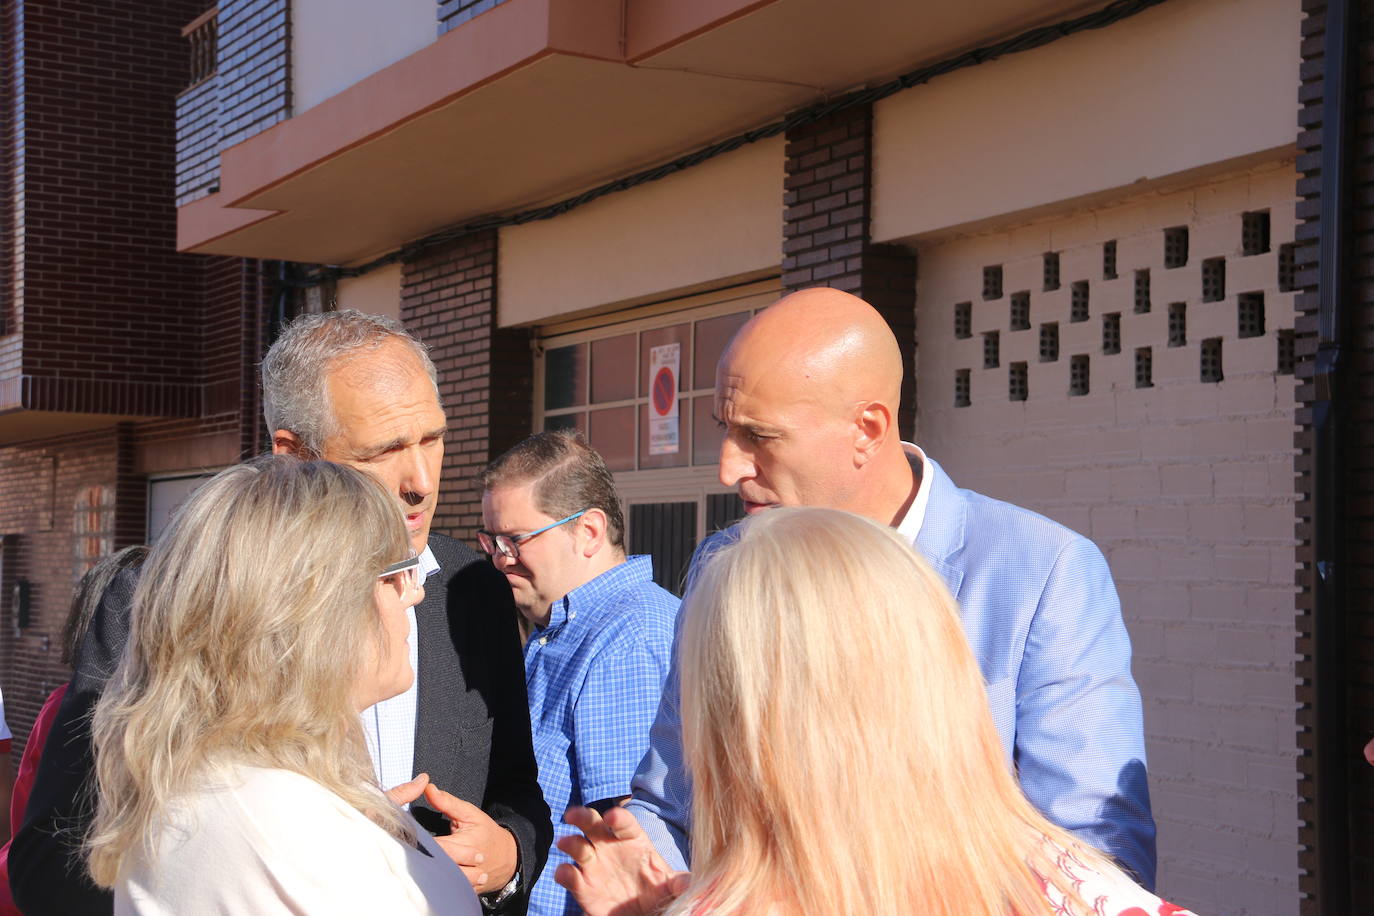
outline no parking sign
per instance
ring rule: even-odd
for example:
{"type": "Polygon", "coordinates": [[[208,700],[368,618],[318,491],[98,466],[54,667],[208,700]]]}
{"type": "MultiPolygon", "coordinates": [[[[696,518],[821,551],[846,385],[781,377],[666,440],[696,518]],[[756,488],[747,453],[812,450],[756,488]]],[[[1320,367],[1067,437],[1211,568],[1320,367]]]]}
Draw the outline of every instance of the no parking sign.
{"type": "Polygon", "coordinates": [[[650,348],[649,435],[649,454],[654,455],[675,454],[679,452],[678,398],[680,361],[680,342],[650,348]]]}

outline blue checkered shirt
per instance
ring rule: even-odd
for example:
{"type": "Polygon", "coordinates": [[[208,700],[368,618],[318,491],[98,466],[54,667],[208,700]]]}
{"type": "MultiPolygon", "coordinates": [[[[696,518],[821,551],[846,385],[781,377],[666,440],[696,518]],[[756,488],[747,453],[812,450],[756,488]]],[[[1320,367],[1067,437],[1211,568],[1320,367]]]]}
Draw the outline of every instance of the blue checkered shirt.
{"type": "MultiPolygon", "coordinates": [[[[528,696],[539,780],[555,822],[555,838],[578,832],[560,821],[566,807],[629,795],[631,779],[645,751],[669,663],[678,599],[652,582],[651,557],[635,555],[553,603],[549,625],[534,630],[524,648],[528,696]]],[[[571,860],[554,846],[542,874],[533,887],[528,912],[533,916],[581,913],[569,894],[553,880],[556,865],[571,860]]]]}

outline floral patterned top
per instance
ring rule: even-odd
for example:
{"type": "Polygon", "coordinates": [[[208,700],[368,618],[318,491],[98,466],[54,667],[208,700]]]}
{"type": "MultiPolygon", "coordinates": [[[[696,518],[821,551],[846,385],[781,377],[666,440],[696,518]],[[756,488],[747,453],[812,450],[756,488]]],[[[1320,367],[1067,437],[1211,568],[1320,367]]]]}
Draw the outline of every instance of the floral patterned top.
{"type": "MultiPolygon", "coordinates": [[[[1136,884],[1127,874],[1115,868],[1105,873],[1084,863],[1069,849],[1056,855],[1056,864],[1060,873],[1067,878],[1082,900],[1090,906],[1094,916],[1197,916],[1193,912],[1165,901],[1136,884]]],[[[1074,913],[1063,894],[1042,876],[1038,876],[1055,916],[1070,916],[1074,913]]]]}

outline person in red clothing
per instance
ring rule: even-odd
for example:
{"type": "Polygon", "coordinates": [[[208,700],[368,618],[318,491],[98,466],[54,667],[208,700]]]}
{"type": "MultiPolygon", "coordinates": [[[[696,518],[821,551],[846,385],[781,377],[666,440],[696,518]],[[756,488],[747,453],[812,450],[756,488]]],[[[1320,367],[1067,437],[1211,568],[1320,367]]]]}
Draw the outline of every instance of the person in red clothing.
{"type": "MultiPolygon", "coordinates": [[[[4,792],[4,798],[9,801],[8,817],[4,818],[5,842],[0,851],[0,916],[22,916],[11,895],[8,869],[9,841],[22,825],[27,802],[50,729],[68,686],[65,682],[49,695],[32,727],[11,791],[4,792]]],[[[101,597],[112,579],[120,570],[141,565],[147,552],[147,547],[137,546],[123,549],[96,564],[80,579],[62,634],[62,664],[73,667],[77,649],[101,597]]],[[[7,736],[0,744],[3,748],[3,761],[0,766],[9,766],[10,741],[7,736]]],[[[4,710],[0,704],[0,717],[4,710]]],[[[0,779],[0,789],[5,787],[0,779]]]]}

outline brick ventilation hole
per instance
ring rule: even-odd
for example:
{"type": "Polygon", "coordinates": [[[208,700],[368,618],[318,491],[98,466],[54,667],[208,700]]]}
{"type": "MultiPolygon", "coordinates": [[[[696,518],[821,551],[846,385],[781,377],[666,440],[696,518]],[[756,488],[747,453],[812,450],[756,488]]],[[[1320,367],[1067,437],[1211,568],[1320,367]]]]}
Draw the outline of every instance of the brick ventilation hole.
{"type": "Polygon", "coordinates": [[[1239,294],[1237,298],[1238,314],[1238,336],[1242,338],[1263,336],[1265,329],[1264,300],[1264,292],[1247,292],[1239,294]]]}
{"type": "Polygon", "coordinates": [[[1061,287],[1060,270],[1060,256],[1058,252],[1046,252],[1043,256],[1043,290],[1048,291],[1057,290],[1061,287]]]}
{"type": "Polygon", "coordinates": [[[1177,302],[1169,304],[1168,319],[1168,347],[1175,347],[1185,346],[1187,342],[1187,332],[1186,303],[1182,302],[1177,302]]]}
{"type": "Polygon", "coordinates": [[[1202,301],[1207,302],[1220,301],[1225,298],[1225,260],[1221,257],[1215,257],[1204,260],[1202,264],[1202,301]]]}
{"type": "Polygon", "coordinates": [[[970,389],[970,381],[971,369],[960,369],[956,371],[955,384],[955,396],[954,407],[959,408],[971,406],[970,389]]]}
{"type": "Polygon", "coordinates": [[[1116,279],[1118,275],[1117,270],[1117,241],[1113,239],[1103,242],[1103,266],[1102,271],[1104,280],[1116,279]]]}
{"type": "Polygon", "coordinates": [[[1293,329],[1281,329],[1276,332],[1277,348],[1277,373],[1284,375],[1293,375],[1295,370],[1295,333],[1293,329]]]}
{"type": "Polygon", "coordinates": [[[1148,347],[1140,347],[1135,350],[1135,388],[1148,388],[1153,387],[1152,374],[1152,349],[1148,347]]]}
{"type": "Polygon", "coordinates": [[[1204,383],[1220,383],[1224,377],[1222,363],[1222,339],[1217,337],[1203,340],[1200,349],[1200,380],[1204,383]]]}
{"type": "Polygon", "coordinates": [[[1089,318],[1089,285],[1087,280],[1073,281],[1071,288],[1071,301],[1070,322],[1086,322],[1089,318]]]}
{"type": "Polygon", "coordinates": [[[1012,362],[1009,367],[1009,401],[1026,401],[1028,397],[1028,364],[1024,362],[1012,362]]]}
{"type": "Polygon", "coordinates": [[[1134,288],[1134,312],[1138,314],[1150,313],[1151,309],[1151,288],[1150,273],[1148,269],[1140,269],[1135,271],[1134,288]]]}
{"type": "Polygon", "coordinates": [[[1102,330],[1102,350],[1105,355],[1112,355],[1121,353],[1121,318],[1120,313],[1108,313],[1103,315],[1102,330]]]}
{"type": "Polygon", "coordinates": [[[1296,265],[1295,261],[1296,243],[1287,243],[1280,246],[1277,261],[1277,284],[1280,292],[1289,292],[1296,290],[1295,281],[1296,265]]]}
{"type": "Polygon", "coordinates": [[[1187,226],[1170,227],[1164,230],[1164,265],[1166,269],[1173,269],[1185,266],[1188,262],[1189,250],[1189,230],[1187,226]]]}
{"type": "Polygon", "coordinates": [[[1010,329],[1014,331],[1031,329],[1030,315],[1030,291],[1019,291],[1010,296],[1010,329]]]}
{"type": "Polygon", "coordinates": [[[1003,294],[1003,270],[1002,265],[984,266],[983,273],[983,284],[982,295],[984,300],[993,300],[1001,298],[1003,294]]]}
{"type": "Polygon", "coordinates": [[[1089,392],[1089,358],[1087,354],[1072,355],[1070,362],[1070,373],[1069,396],[1086,396],[1089,392]]]}
{"type": "Polygon", "coordinates": [[[1251,256],[1265,253],[1270,250],[1270,212],[1266,210],[1246,212],[1242,215],[1242,255],[1251,256]]]}
{"type": "Polygon", "coordinates": [[[972,306],[971,302],[962,302],[954,305],[954,334],[957,339],[966,339],[971,337],[971,318],[972,306]]]}
{"type": "Polygon", "coordinates": [[[1000,364],[1000,340],[998,331],[984,332],[984,345],[983,349],[984,357],[983,365],[985,369],[997,368],[1000,364]]]}
{"type": "Polygon", "coordinates": [[[1059,359],[1059,327],[1057,322],[1041,324],[1040,329],[1039,352],[1040,362],[1053,362],[1059,359]]]}

